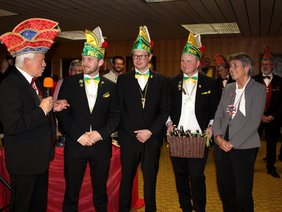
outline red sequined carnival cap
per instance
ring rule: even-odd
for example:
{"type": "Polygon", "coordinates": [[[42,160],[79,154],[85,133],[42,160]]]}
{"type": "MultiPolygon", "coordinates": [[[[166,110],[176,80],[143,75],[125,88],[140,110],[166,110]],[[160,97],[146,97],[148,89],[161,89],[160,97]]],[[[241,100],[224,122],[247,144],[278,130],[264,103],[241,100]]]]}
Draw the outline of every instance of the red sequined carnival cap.
{"type": "Polygon", "coordinates": [[[19,55],[31,52],[46,53],[52,45],[55,38],[60,30],[58,26],[58,23],[51,20],[40,18],[31,18],[33,19],[28,19],[22,22],[15,27],[12,32],[8,32],[0,36],[0,41],[6,45],[7,49],[12,56],[15,57],[19,55]]]}

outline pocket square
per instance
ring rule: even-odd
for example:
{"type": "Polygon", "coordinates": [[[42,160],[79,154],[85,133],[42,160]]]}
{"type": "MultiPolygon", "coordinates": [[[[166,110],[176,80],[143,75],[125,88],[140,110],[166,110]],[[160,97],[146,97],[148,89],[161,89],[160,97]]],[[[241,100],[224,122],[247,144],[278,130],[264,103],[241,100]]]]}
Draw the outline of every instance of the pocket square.
{"type": "Polygon", "coordinates": [[[201,93],[202,95],[206,95],[211,93],[211,90],[201,93]]]}
{"type": "Polygon", "coordinates": [[[103,98],[107,98],[110,97],[110,93],[108,92],[107,92],[103,94],[103,98]]]}

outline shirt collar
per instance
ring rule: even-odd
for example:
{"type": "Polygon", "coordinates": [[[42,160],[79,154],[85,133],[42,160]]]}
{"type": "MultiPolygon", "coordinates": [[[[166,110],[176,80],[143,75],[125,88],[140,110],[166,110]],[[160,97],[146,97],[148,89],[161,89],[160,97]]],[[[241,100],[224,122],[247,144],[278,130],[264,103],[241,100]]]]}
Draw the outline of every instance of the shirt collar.
{"type": "Polygon", "coordinates": [[[270,75],[262,74],[262,76],[270,76],[270,79],[273,79],[273,73],[268,74],[270,75]]]}
{"type": "Polygon", "coordinates": [[[30,84],[32,80],[33,77],[26,72],[20,68],[16,66],[16,67],[19,71],[25,78],[29,83],[30,84]]]}

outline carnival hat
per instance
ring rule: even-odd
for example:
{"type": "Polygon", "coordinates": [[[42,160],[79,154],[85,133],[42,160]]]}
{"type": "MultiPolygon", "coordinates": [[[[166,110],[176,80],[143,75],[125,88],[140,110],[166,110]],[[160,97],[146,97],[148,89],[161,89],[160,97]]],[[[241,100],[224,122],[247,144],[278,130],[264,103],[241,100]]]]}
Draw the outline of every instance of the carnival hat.
{"type": "Polygon", "coordinates": [[[103,59],[105,54],[105,50],[107,46],[107,42],[104,39],[102,35],[102,32],[100,27],[96,27],[93,31],[85,30],[86,42],[84,43],[84,47],[82,52],[82,56],[90,56],[95,57],[99,59],[103,59]]]}
{"type": "Polygon", "coordinates": [[[271,60],[273,57],[270,51],[270,50],[269,46],[266,46],[264,50],[264,54],[262,59],[265,60],[271,60]]]}
{"type": "Polygon", "coordinates": [[[228,63],[224,56],[220,54],[216,54],[214,60],[215,67],[216,66],[226,66],[228,63]]]}
{"type": "Polygon", "coordinates": [[[151,54],[152,52],[153,43],[150,38],[149,32],[147,28],[147,26],[140,26],[139,29],[139,35],[138,35],[136,40],[133,45],[132,50],[133,51],[137,49],[145,50],[147,52],[151,54]]]}
{"type": "Polygon", "coordinates": [[[58,26],[58,23],[51,20],[40,18],[32,18],[22,22],[14,28],[12,32],[6,33],[0,36],[0,40],[6,45],[7,49],[12,56],[15,57],[22,54],[33,52],[42,53],[46,53],[52,45],[55,38],[60,30],[58,26]]]}
{"type": "Polygon", "coordinates": [[[200,48],[202,47],[200,34],[194,35],[194,34],[190,32],[185,46],[183,50],[182,54],[188,53],[193,55],[200,59],[202,55],[200,48]]]}

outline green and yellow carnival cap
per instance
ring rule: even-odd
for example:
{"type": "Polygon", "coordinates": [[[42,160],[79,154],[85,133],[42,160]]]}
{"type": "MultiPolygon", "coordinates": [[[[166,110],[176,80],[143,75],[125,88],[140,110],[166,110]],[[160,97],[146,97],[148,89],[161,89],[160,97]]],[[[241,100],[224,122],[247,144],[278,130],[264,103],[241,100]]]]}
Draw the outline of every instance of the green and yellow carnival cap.
{"type": "Polygon", "coordinates": [[[95,57],[99,59],[103,59],[105,54],[105,49],[107,46],[107,44],[102,35],[102,32],[100,27],[98,27],[93,30],[94,31],[85,30],[86,42],[84,43],[84,47],[82,52],[82,56],[90,56],[95,57]]]}
{"type": "Polygon", "coordinates": [[[136,40],[133,45],[132,50],[133,51],[137,49],[145,50],[146,51],[151,54],[152,52],[153,43],[150,38],[150,36],[148,30],[146,26],[140,26],[139,29],[139,35],[138,35],[136,40]]]}
{"type": "Polygon", "coordinates": [[[202,55],[200,48],[202,47],[200,35],[199,34],[195,35],[194,34],[190,32],[189,37],[188,35],[188,39],[184,48],[182,54],[186,53],[191,54],[199,58],[200,60],[202,55]]]}

